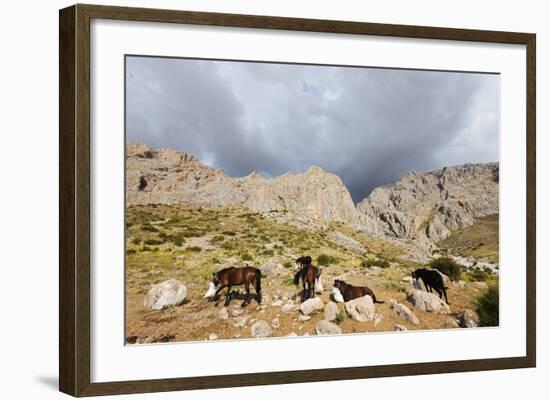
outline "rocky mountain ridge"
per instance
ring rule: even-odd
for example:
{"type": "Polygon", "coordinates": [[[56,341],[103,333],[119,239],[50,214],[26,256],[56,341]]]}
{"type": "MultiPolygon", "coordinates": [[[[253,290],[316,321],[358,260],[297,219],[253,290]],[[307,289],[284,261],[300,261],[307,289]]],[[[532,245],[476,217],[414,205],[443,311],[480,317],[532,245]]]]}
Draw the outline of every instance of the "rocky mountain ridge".
{"type": "Polygon", "coordinates": [[[211,206],[242,205],[256,212],[291,211],[296,215],[308,217],[322,221],[338,221],[346,223],[355,229],[373,235],[381,235],[424,243],[437,242],[449,236],[451,231],[472,225],[476,218],[498,213],[498,191],[499,163],[476,164],[448,167],[428,173],[409,172],[394,183],[376,189],[355,206],[347,188],[339,177],[316,166],[311,166],[305,173],[295,174],[290,172],[274,178],[266,178],[256,171],[245,177],[229,177],[221,170],[204,165],[193,155],[167,147],[155,150],[144,144],[128,143],[127,150],[126,201],[128,205],[143,204],[191,204],[211,206]]]}

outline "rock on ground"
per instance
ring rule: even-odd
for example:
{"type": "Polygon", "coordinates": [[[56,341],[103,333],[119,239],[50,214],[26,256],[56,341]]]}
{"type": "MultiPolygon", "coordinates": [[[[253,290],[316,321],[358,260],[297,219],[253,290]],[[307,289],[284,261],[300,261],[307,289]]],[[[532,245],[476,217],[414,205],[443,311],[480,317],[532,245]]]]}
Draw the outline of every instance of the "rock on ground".
{"type": "Polygon", "coordinates": [[[354,239],[343,234],[340,232],[336,231],[329,234],[329,238],[335,243],[347,249],[360,254],[366,254],[366,251],[360,243],[354,239]]]}
{"type": "Polygon", "coordinates": [[[325,310],[325,319],[330,322],[334,321],[336,318],[339,311],[338,305],[331,301],[326,305],[325,310]]]}
{"type": "Polygon", "coordinates": [[[464,310],[466,311],[461,312],[457,315],[457,319],[459,323],[460,327],[468,328],[477,327],[479,326],[479,319],[478,314],[473,311],[469,309],[464,310]]]}
{"type": "Polygon", "coordinates": [[[241,316],[234,318],[234,320],[235,323],[234,326],[239,327],[244,327],[248,321],[250,317],[248,316],[241,316]]]}
{"type": "Polygon", "coordinates": [[[424,291],[420,290],[412,289],[407,295],[407,300],[416,308],[423,311],[443,314],[447,314],[451,313],[451,309],[438,295],[424,291]]]}
{"type": "Polygon", "coordinates": [[[225,307],[221,309],[220,309],[218,313],[218,317],[222,320],[226,320],[229,317],[227,309],[225,307]]]}
{"type": "Polygon", "coordinates": [[[257,320],[251,327],[251,333],[253,337],[260,338],[269,337],[272,333],[272,329],[271,327],[266,321],[262,320],[257,320]]]}
{"type": "Polygon", "coordinates": [[[318,311],[322,311],[324,307],[323,301],[318,297],[314,297],[316,298],[311,298],[303,302],[300,306],[300,311],[305,315],[309,315],[313,313],[318,311]]]}
{"type": "Polygon", "coordinates": [[[292,302],[288,302],[280,308],[283,313],[289,313],[294,311],[298,308],[297,305],[292,302]]]}
{"type": "Polygon", "coordinates": [[[354,320],[363,322],[368,321],[372,321],[375,317],[375,307],[373,302],[371,296],[367,295],[362,297],[351,300],[345,303],[345,309],[349,316],[354,320]]]}
{"type": "Polygon", "coordinates": [[[410,309],[404,305],[400,303],[397,303],[395,300],[391,299],[389,301],[390,305],[396,316],[409,322],[415,325],[419,325],[419,321],[418,319],[410,309]]]}
{"type": "Polygon", "coordinates": [[[341,328],[337,325],[326,320],[321,320],[317,325],[315,330],[317,335],[328,335],[341,334],[342,332],[341,328]]]}
{"type": "Polygon", "coordinates": [[[399,324],[395,324],[393,328],[394,331],[407,331],[407,328],[404,326],[399,324]]]}
{"type": "Polygon", "coordinates": [[[185,285],[177,280],[171,279],[155,285],[152,287],[146,296],[144,302],[144,306],[148,309],[159,310],[165,307],[180,305],[184,301],[187,294],[187,289],[185,285]]]}
{"type": "Polygon", "coordinates": [[[281,272],[285,271],[285,268],[279,263],[278,263],[270,261],[260,266],[260,270],[268,276],[276,276],[280,274],[281,272]]]}
{"type": "Polygon", "coordinates": [[[213,333],[209,335],[208,340],[217,340],[218,338],[218,336],[214,333],[213,333]]]}
{"type": "Polygon", "coordinates": [[[298,318],[299,321],[301,322],[305,322],[311,320],[311,316],[307,315],[300,315],[298,318]]]}

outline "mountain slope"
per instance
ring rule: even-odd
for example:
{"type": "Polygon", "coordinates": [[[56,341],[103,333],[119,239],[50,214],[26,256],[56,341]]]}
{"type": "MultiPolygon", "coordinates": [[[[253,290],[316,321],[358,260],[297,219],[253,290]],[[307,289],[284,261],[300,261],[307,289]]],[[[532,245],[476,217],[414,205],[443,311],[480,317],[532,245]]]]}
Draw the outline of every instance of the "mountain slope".
{"type": "Polygon", "coordinates": [[[426,238],[435,242],[439,241],[449,236],[451,231],[471,226],[477,218],[498,213],[499,163],[469,164],[460,166],[448,167],[428,173],[409,172],[393,184],[377,188],[356,206],[361,216],[362,223],[373,233],[389,235],[397,238],[422,240],[426,238]]]}
{"type": "Polygon", "coordinates": [[[358,221],[358,215],[348,190],[339,177],[313,165],[307,172],[300,174],[287,173],[272,179],[263,177],[256,171],[245,177],[237,178],[226,176],[222,170],[209,167],[202,164],[192,155],[169,148],[155,150],[143,144],[127,144],[127,176],[126,189],[128,205],[157,203],[162,204],[188,204],[221,206],[232,205],[243,205],[256,212],[264,212],[274,210],[289,210],[321,220],[353,223],[358,221]]]}

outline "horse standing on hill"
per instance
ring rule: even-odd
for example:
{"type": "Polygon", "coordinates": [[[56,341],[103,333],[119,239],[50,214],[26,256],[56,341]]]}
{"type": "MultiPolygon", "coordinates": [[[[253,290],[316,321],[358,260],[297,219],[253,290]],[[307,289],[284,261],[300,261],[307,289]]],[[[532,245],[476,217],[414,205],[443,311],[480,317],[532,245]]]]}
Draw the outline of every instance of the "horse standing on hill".
{"type": "Polygon", "coordinates": [[[224,305],[227,306],[230,304],[232,294],[231,287],[235,285],[239,286],[244,285],[246,294],[241,307],[245,307],[251,301],[250,286],[252,283],[255,288],[257,303],[261,304],[262,299],[261,292],[261,271],[254,267],[246,266],[241,268],[233,267],[229,267],[221,270],[213,274],[212,284],[214,285],[215,291],[212,297],[208,296],[210,292],[208,292],[206,297],[218,301],[220,292],[225,288],[227,288],[226,300],[224,305]]]}
{"type": "Polygon", "coordinates": [[[445,295],[445,300],[447,304],[449,304],[446,291],[447,287],[445,287],[444,283],[443,278],[439,272],[435,270],[431,270],[423,268],[418,269],[412,273],[412,277],[415,281],[421,279],[425,286],[427,291],[431,293],[433,288],[437,292],[441,300],[445,295]]]}
{"type": "MultiPolygon", "coordinates": [[[[311,298],[315,297],[315,285],[316,281],[320,279],[321,272],[320,269],[310,264],[306,265],[303,265],[303,267],[295,273],[293,281],[295,285],[298,285],[301,279],[303,286],[303,290],[301,296],[301,301],[311,298]]],[[[311,258],[308,259],[311,260],[311,258]]]]}

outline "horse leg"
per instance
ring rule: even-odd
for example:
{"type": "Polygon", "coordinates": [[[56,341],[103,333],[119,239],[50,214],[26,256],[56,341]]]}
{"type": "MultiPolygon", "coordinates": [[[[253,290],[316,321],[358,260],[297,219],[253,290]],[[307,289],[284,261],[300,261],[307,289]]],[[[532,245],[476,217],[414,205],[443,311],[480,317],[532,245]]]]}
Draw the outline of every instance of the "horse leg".
{"type": "Polygon", "coordinates": [[[447,289],[443,288],[443,295],[444,293],[446,303],[449,305],[448,299],[447,296],[446,290],[447,289]]]}
{"type": "Polygon", "coordinates": [[[301,296],[301,300],[302,302],[306,300],[307,298],[306,299],[307,294],[306,290],[307,284],[305,280],[302,281],[303,287],[303,288],[301,296]]]}
{"type": "Polygon", "coordinates": [[[229,306],[231,299],[232,292],[231,291],[231,286],[228,286],[226,297],[226,302],[225,300],[224,306],[229,306]]]}
{"type": "Polygon", "coordinates": [[[212,299],[216,301],[215,306],[219,306],[218,305],[220,301],[219,296],[221,292],[225,286],[221,285],[216,291],[212,299]]]}
{"type": "Polygon", "coordinates": [[[245,307],[249,302],[250,296],[250,292],[249,283],[247,282],[245,282],[245,297],[243,302],[241,305],[241,307],[245,307]]]}

